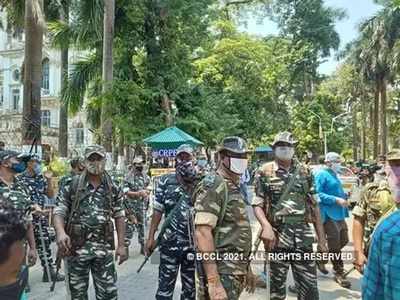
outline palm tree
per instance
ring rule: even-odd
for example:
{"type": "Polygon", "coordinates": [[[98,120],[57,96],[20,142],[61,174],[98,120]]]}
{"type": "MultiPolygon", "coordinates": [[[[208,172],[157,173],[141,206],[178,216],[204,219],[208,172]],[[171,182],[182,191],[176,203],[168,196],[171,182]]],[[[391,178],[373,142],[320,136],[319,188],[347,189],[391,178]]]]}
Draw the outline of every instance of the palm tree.
{"type": "Polygon", "coordinates": [[[361,35],[356,44],[356,54],[360,70],[366,79],[375,82],[374,120],[374,157],[376,157],[379,149],[379,154],[386,154],[387,150],[387,90],[388,84],[392,83],[398,69],[398,63],[400,32],[400,9],[390,7],[386,7],[365,22],[360,26],[361,35]]]}
{"type": "MultiPolygon", "coordinates": [[[[105,93],[110,89],[113,79],[113,45],[114,31],[115,9],[115,0],[104,0],[104,22],[103,45],[103,61],[102,65],[103,93],[105,93]]],[[[110,112],[112,109],[107,101],[102,105],[101,117],[102,135],[102,143],[105,148],[107,152],[112,152],[112,143],[113,131],[112,120],[110,117],[110,112]]]]}
{"type": "Polygon", "coordinates": [[[24,84],[23,101],[23,112],[22,131],[23,145],[31,145],[35,139],[37,144],[41,144],[41,92],[42,70],[42,55],[43,39],[44,23],[43,0],[25,0],[25,45],[24,68],[24,76],[23,80],[24,84]]]}

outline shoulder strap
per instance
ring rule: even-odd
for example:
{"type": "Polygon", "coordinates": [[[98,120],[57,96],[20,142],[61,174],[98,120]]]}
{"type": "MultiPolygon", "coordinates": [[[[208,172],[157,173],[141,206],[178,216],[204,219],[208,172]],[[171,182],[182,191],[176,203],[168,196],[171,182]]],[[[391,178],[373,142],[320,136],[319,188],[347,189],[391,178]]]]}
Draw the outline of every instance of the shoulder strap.
{"type": "Polygon", "coordinates": [[[229,193],[228,186],[225,180],[223,182],[223,188],[224,192],[223,195],[224,199],[223,199],[221,208],[219,216],[217,225],[215,229],[215,231],[218,231],[222,224],[226,211],[229,199],[229,193]]]}

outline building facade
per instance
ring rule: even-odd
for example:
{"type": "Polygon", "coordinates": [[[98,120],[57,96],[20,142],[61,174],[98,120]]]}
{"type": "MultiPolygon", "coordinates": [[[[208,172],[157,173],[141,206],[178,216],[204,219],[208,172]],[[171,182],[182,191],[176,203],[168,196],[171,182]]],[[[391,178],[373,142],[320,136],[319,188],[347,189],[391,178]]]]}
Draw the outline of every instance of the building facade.
{"type": "MultiPolygon", "coordinates": [[[[7,32],[4,30],[0,30],[0,141],[4,141],[7,148],[12,148],[17,149],[21,147],[22,139],[21,132],[23,96],[23,81],[21,69],[23,64],[24,56],[24,36],[22,32],[7,32]]],[[[41,108],[42,144],[49,144],[56,152],[58,149],[59,121],[61,82],[61,52],[46,45],[43,49],[42,69],[41,108]]],[[[86,123],[86,116],[84,112],[80,112],[75,116],[69,117],[68,124],[68,146],[70,154],[74,149],[81,150],[92,141],[92,136],[86,123]]],[[[70,50],[70,66],[78,57],[79,53],[70,50]]],[[[0,12],[1,19],[5,24],[5,15],[0,12]]],[[[7,28],[4,23],[2,28],[7,28]]]]}

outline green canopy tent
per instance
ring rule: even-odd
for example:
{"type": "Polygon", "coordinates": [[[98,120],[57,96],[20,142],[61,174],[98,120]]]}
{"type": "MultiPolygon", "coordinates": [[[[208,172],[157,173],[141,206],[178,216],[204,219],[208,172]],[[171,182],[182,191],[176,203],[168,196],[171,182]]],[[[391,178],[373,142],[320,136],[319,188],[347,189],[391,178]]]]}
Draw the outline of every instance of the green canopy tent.
{"type": "Polygon", "coordinates": [[[163,149],[168,150],[177,149],[180,145],[185,144],[189,144],[194,147],[203,145],[203,143],[180,129],[174,126],[175,127],[170,127],[143,140],[144,142],[154,150],[159,150],[163,149]]]}

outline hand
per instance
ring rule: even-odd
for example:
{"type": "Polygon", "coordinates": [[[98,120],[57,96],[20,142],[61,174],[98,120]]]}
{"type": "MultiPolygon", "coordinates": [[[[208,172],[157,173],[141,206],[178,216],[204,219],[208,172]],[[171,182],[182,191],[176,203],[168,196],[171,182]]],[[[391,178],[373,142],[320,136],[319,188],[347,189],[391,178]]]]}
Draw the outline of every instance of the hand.
{"type": "Polygon", "coordinates": [[[37,260],[37,253],[36,249],[34,249],[30,248],[27,255],[28,259],[28,266],[31,267],[35,265],[37,260]]]}
{"type": "Polygon", "coordinates": [[[141,190],[140,192],[140,196],[143,197],[147,197],[149,194],[150,193],[146,190],[141,190]]]}
{"type": "Polygon", "coordinates": [[[364,265],[367,263],[367,259],[365,255],[362,251],[355,251],[355,259],[354,263],[353,263],[357,271],[363,274],[364,269],[364,265]]]}
{"type": "Polygon", "coordinates": [[[245,288],[248,293],[253,294],[255,291],[256,287],[257,277],[252,271],[251,267],[249,267],[245,280],[245,288]]]}
{"type": "Polygon", "coordinates": [[[146,242],[145,248],[145,252],[146,256],[149,256],[154,250],[156,245],[156,241],[154,240],[154,236],[153,238],[148,238],[146,242]]]}
{"type": "Polygon", "coordinates": [[[208,282],[208,291],[210,299],[211,300],[228,300],[228,297],[226,292],[220,280],[216,281],[218,282],[212,283],[208,282]]]}
{"type": "Polygon", "coordinates": [[[59,248],[61,254],[65,256],[69,255],[71,251],[72,246],[70,238],[65,232],[61,233],[57,233],[57,244],[59,248]]]}
{"type": "Polygon", "coordinates": [[[327,245],[327,241],[326,240],[324,241],[318,242],[318,251],[322,253],[329,253],[329,249],[327,245]]]}
{"type": "Polygon", "coordinates": [[[123,246],[118,246],[115,253],[115,259],[117,260],[119,256],[119,260],[118,265],[120,265],[128,259],[128,249],[123,246]]]}
{"type": "Polygon", "coordinates": [[[43,210],[41,208],[38,204],[33,204],[31,208],[32,208],[32,214],[35,215],[39,215],[43,214],[43,210]]]}
{"type": "Polygon", "coordinates": [[[265,250],[268,251],[272,250],[275,246],[277,241],[276,238],[275,234],[271,225],[267,225],[262,227],[262,233],[260,237],[264,244],[265,250]]]}
{"type": "Polygon", "coordinates": [[[337,198],[336,201],[336,203],[340,206],[344,207],[344,208],[349,206],[349,204],[346,200],[341,198],[337,198]]]}

